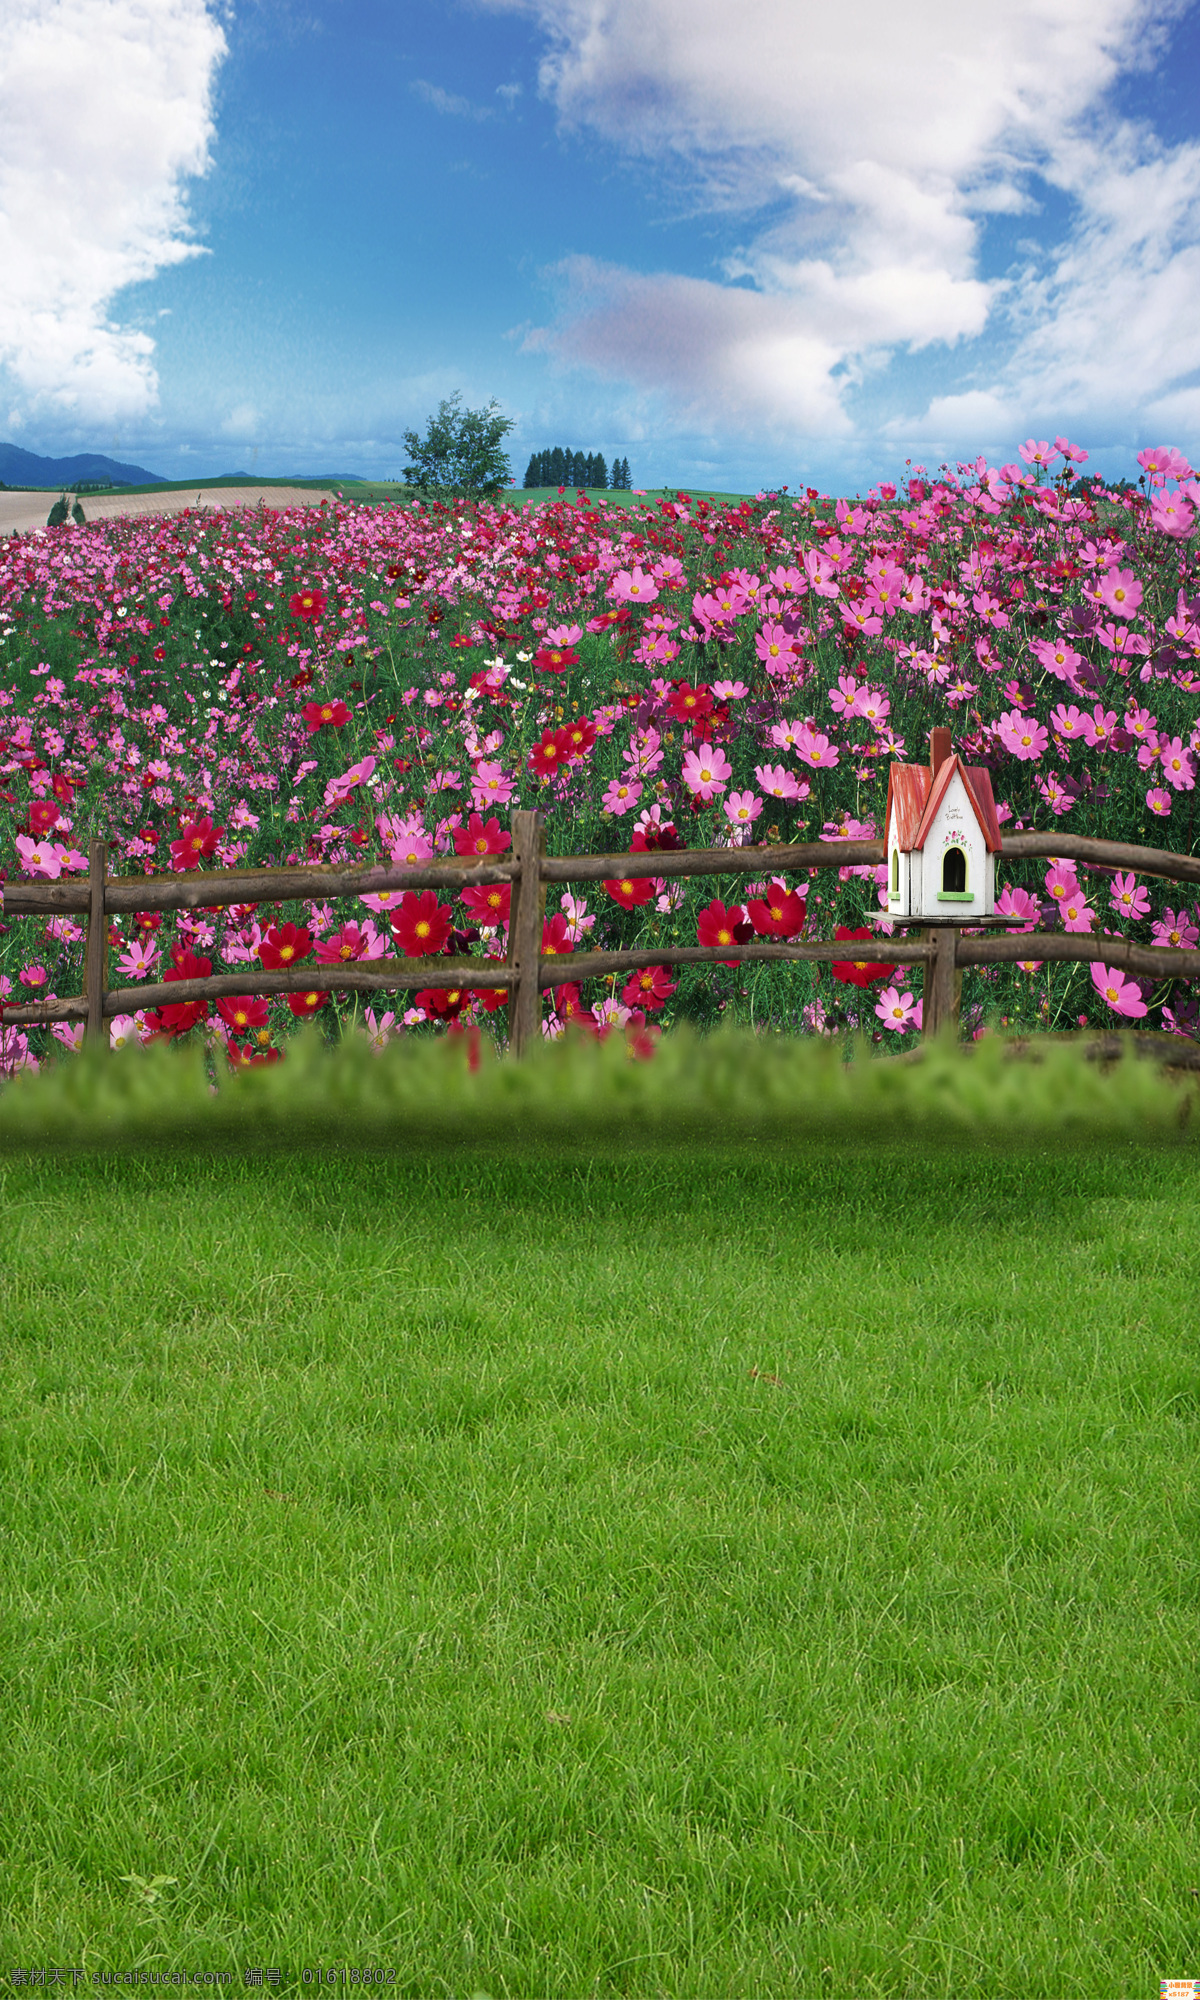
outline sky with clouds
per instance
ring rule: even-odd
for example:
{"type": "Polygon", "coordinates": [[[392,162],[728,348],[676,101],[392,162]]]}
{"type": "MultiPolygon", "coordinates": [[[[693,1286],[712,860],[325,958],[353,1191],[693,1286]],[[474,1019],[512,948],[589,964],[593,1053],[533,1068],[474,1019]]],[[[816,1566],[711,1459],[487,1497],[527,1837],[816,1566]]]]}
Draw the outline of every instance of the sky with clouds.
{"type": "Polygon", "coordinates": [[[862,491],[914,463],[1011,458],[1021,440],[1067,434],[1109,475],[1135,474],[1137,449],[1170,442],[1200,460],[1200,0],[863,0],[852,8],[794,0],[485,0],[0,0],[0,438],[51,456],[96,449],[175,478],[227,472],[401,474],[404,437],[457,390],[472,408],[496,400],[515,425],[507,444],[518,481],[531,451],[556,444],[629,457],[634,484],[862,491]]]}

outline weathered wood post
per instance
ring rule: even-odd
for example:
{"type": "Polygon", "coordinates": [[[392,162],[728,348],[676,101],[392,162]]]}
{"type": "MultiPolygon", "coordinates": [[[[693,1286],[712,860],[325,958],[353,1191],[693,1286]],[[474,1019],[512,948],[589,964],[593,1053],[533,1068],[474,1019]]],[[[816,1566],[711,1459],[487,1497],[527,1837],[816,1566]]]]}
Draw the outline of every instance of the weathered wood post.
{"type": "Polygon", "coordinates": [[[924,1001],[922,1009],[922,1038],[933,1038],[945,1030],[957,1036],[961,1006],[962,972],[956,965],[957,946],[961,931],[954,926],[940,926],[925,930],[926,941],[936,944],[936,957],[926,961],[924,1001]]]}
{"type": "Polygon", "coordinates": [[[95,839],[89,842],[89,899],[85,959],[85,997],[87,1005],[85,1039],[90,1043],[102,1043],[105,1035],[104,999],[107,981],[108,925],[105,903],[108,843],[95,839]]]}
{"type": "Polygon", "coordinates": [[[507,958],[516,975],[514,987],[510,987],[509,1032],[509,1054],[518,1059],[539,1038],[541,1023],[541,993],[537,983],[546,888],[539,869],[545,850],[545,825],[541,813],[522,810],[512,815],[513,856],[521,870],[512,887],[507,958]]]}

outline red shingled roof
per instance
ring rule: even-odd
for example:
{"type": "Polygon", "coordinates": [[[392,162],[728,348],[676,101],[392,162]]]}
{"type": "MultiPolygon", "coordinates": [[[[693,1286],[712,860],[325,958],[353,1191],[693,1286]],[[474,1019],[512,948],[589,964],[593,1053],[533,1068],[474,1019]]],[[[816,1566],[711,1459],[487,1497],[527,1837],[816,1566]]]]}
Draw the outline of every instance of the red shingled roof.
{"type": "Polygon", "coordinates": [[[885,833],[894,807],[900,850],[907,852],[922,848],[934,818],[956,770],[962,778],[967,795],[989,852],[1000,853],[1002,842],[990,776],[984,767],[965,767],[955,753],[944,761],[933,779],[929,767],[894,763],[890,766],[888,799],[885,814],[885,833]]]}

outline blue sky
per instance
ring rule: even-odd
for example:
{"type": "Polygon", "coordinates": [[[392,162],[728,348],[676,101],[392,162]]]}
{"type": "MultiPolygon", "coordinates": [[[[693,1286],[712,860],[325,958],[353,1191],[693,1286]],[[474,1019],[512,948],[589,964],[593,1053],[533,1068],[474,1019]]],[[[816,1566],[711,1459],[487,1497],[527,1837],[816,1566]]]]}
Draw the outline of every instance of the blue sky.
{"type": "Polygon", "coordinates": [[[714,0],[4,0],[0,54],[0,437],[44,454],[98,449],[174,478],[241,471],[399,475],[404,434],[458,389],[472,408],[496,399],[516,426],[507,443],[518,481],[531,451],[557,443],[629,458],[635,485],[801,486],[854,493],[917,462],[1012,458],[1024,438],[1069,435],[1109,475],[1135,474],[1138,448],[1171,442],[1200,460],[1200,6],[1132,0],[863,0],[851,10],[803,0],[714,0]]]}

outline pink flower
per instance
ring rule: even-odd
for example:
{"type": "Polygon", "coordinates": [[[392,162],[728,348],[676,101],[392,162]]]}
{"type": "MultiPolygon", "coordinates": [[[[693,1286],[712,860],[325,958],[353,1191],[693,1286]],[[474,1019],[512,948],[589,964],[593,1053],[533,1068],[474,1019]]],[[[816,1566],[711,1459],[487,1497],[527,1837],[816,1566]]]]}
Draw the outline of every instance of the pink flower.
{"type": "Polygon", "coordinates": [[[1078,892],[1066,898],[1061,906],[1064,928],[1068,932],[1091,933],[1095,911],[1078,892]]]}
{"type": "Polygon", "coordinates": [[[1143,918],[1149,913],[1150,905],[1149,892],[1142,886],[1138,886],[1135,875],[1117,873],[1110,894],[1110,903],[1114,910],[1132,920],[1143,918]]]}
{"type": "Polygon", "coordinates": [[[1186,910],[1182,908],[1177,912],[1166,907],[1161,918],[1156,920],[1152,928],[1152,940],[1156,946],[1179,949],[1192,949],[1200,938],[1200,930],[1191,922],[1186,910]]]}
{"type": "Polygon", "coordinates": [[[797,755],[813,768],[832,768],[839,763],[839,752],[825,735],[804,724],[794,730],[793,747],[797,755]]]}
{"type": "Polygon", "coordinates": [[[619,570],[613,578],[609,587],[608,596],[620,602],[631,602],[647,604],[654,602],[659,594],[658,586],[652,574],[635,565],[631,570],[619,570]]]}
{"type": "Polygon", "coordinates": [[[1192,474],[1189,462],[1175,447],[1165,446],[1156,448],[1148,448],[1137,454],[1137,461],[1147,473],[1152,485],[1156,485],[1169,478],[1186,479],[1192,474]]]}
{"type": "Polygon", "coordinates": [[[684,758],[681,776],[684,783],[692,793],[706,801],[725,790],[727,781],[732,773],[732,766],[720,748],[710,744],[702,746],[700,750],[689,749],[684,758]]]}
{"type": "Polygon", "coordinates": [[[872,727],[881,728],[890,714],[890,703],[886,696],[879,692],[863,686],[856,695],[854,702],[854,712],[866,719],[872,727]]]}
{"type": "Polygon", "coordinates": [[[886,1029],[896,1032],[905,1032],[919,1024],[919,1003],[915,1003],[909,993],[901,991],[894,986],[888,986],[880,993],[875,1012],[886,1029]]]}
{"type": "Polygon", "coordinates": [[[1084,714],[1081,719],[1081,727],[1087,744],[1091,747],[1105,748],[1110,742],[1112,730],[1116,726],[1117,718],[1115,711],[1104,711],[1102,704],[1096,703],[1091,715],[1084,714]]]}
{"type": "Polygon", "coordinates": [[[16,850],[22,867],[27,874],[56,880],[61,874],[61,864],[53,847],[47,843],[34,840],[27,836],[17,835],[15,841],[16,850]]]}
{"type": "Polygon", "coordinates": [[[1079,710],[1075,705],[1066,705],[1061,703],[1051,712],[1050,723],[1057,738],[1069,740],[1081,740],[1083,735],[1083,719],[1079,710]]]}
{"type": "Polygon", "coordinates": [[[1158,490],[1151,494],[1151,519],[1154,527],[1172,538],[1183,539],[1189,537],[1193,530],[1195,519],[1194,510],[1185,496],[1177,490],[1158,490]]]}
{"type": "Polygon", "coordinates": [[[1047,729],[1033,718],[1026,716],[1019,710],[1014,709],[1001,715],[996,726],[996,733],[1007,750],[1022,761],[1036,761],[1046,749],[1049,738],[1047,729]]]}
{"type": "Polygon", "coordinates": [[[485,805],[506,805],[512,799],[516,786],[516,781],[499,763],[481,759],[475,767],[472,779],[472,806],[481,811],[485,805]]]}
{"type": "Polygon", "coordinates": [[[601,807],[604,812],[620,816],[636,806],[641,796],[643,787],[639,784],[614,778],[609,784],[601,799],[601,807]]]}
{"type": "Polygon", "coordinates": [[[1078,883],[1075,871],[1070,862],[1055,862],[1047,872],[1045,878],[1045,886],[1049,895],[1061,904],[1071,897],[1078,895],[1078,883]]]}
{"type": "Polygon", "coordinates": [[[1022,888],[1015,888],[1006,885],[996,902],[996,912],[1001,915],[1025,920],[1023,928],[1033,929],[1040,920],[1041,909],[1038,899],[1022,888]]]}
{"type": "MultiPolygon", "coordinates": [[[[396,834],[389,848],[389,857],[394,866],[416,866],[430,859],[434,853],[433,842],[423,830],[408,835],[396,834]]],[[[398,904],[402,893],[398,890],[391,892],[382,892],[379,897],[366,897],[359,899],[378,911],[389,906],[385,900],[390,894],[393,904],[398,904]]]]}
{"type": "Polygon", "coordinates": [[[129,978],[146,978],[154,969],[160,958],[159,949],[148,942],[135,941],[129,945],[117,959],[118,969],[129,978]]]}
{"type": "Polygon", "coordinates": [[[1097,961],[1091,964],[1092,979],[1097,991],[1114,1012],[1132,1018],[1144,1016],[1148,1010],[1138,983],[1128,978],[1118,969],[1107,967],[1097,961]]]}
{"type": "Polygon", "coordinates": [[[1169,816],[1171,811],[1171,801],[1169,793],[1160,788],[1153,788],[1146,793],[1146,806],[1158,816],[1169,816]]]}
{"type": "Polygon", "coordinates": [[[354,788],[366,782],[375,771],[376,759],[372,756],[367,756],[340,777],[330,781],[325,790],[324,806],[327,811],[334,805],[344,802],[350,795],[354,788]]]}
{"type": "Polygon", "coordinates": [[[1112,570],[1107,572],[1099,581],[1094,593],[1096,599],[1114,613],[1126,619],[1140,608],[1144,589],[1132,570],[1112,570]]]}
{"type": "Polygon", "coordinates": [[[732,793],[724,803],[724,813],[732,824],[749,827],[763,810],[763,800],[750,791],[732,793]]]}
{"type": "Polygon", "coordinates": [[[1175,737],[1168,742],[1160,738],[1157,749],[1164,776],[1168,784],[1175,790],[1195,789],[1195,769],[1192,754],[1184,745],[1180,737],[1175,737]]]}
{"type": "Polygon", "coordinates": [[[807,781],[799,781],[783,766],[762,765],[755,768],[755,776],[763,790],[773,796],[787,800],[798,800],[808,796],[810,788],[807,781]]]}
{"type": "Polygon", "coordinates": [[[18,974],[19,983],[29,988],[37,990],[47,985],[49,975],[46,967],[40,963],[35,963],[23,967],[18,974]]]}
{"type": "Polygon", "coordinates": [[[1018,447],[1019,454],[1026,464],[1042,467],[1049,465],[1058,454],[1058,448],[1051,446],[1047,440],[1037,441],[1031,438],[1018,447]]]}

